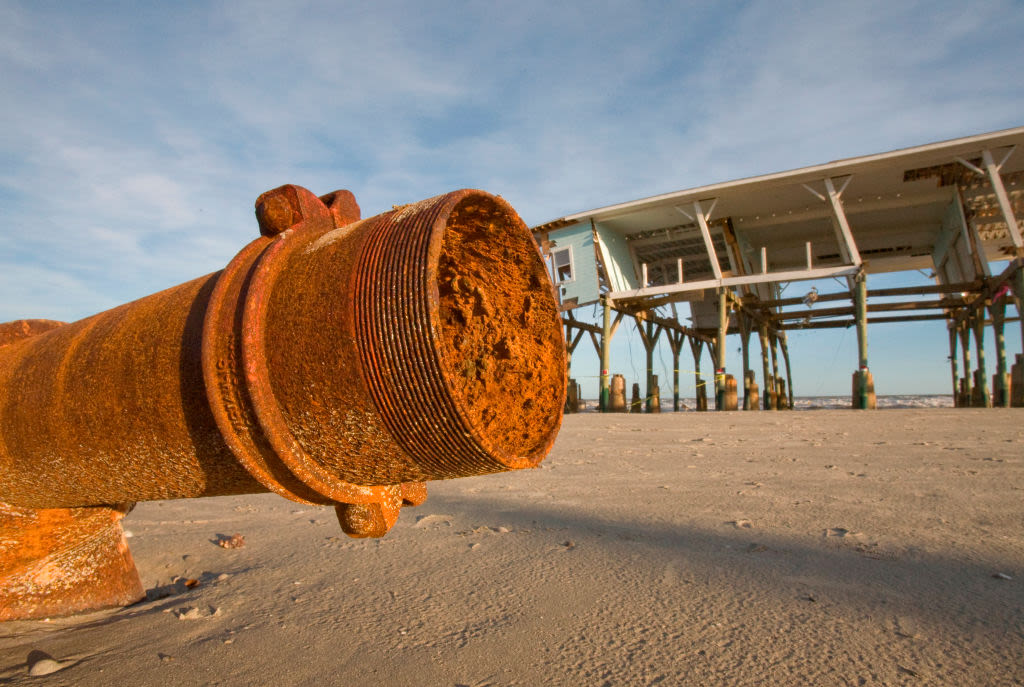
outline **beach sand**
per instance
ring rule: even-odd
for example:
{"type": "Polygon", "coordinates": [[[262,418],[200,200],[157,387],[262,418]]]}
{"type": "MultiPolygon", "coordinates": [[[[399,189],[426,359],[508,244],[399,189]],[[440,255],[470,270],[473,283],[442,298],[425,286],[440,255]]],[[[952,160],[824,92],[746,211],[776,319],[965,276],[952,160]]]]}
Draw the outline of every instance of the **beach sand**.
{"type": "Polygon", "coordinates": [[[394,530],[381,540],[352,540],[342,534],[331,509],[307,507],[268,495],[139,504],[124,523],[150,601],[74,618],[0,624],[0,683],[58,685],[578,685],[987,685],[1024,684],[1024,409],[689,413],[637,416],[567,415],[552,454],[537,470],[430,484],[427,503],[404,511],[394,530]],[[29,665],[43,655],[54,660],[35,669],[60,669],[43,677],[29,676],[29,665]],[[239,533],[245,538],[243,548],[221,548],[215,540],[239,533]]]}

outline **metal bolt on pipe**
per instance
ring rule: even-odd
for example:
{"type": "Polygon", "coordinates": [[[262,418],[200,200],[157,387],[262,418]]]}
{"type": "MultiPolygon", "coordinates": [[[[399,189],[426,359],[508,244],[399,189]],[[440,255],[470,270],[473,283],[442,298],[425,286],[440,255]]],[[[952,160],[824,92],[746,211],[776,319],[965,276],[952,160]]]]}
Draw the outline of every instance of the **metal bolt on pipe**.
{"type": "Polygon", "coordinates": [[[425,482],[537,466],[549,451],[560,425],[566,387],[565,347],[559,315],[544,263],[525,224],[503,199],[474,189],[449,193],[364,220],[351,193],[341,190],[319,198],[302,187],[286,185],[263,194],[255,201],[260,237],[241,250],[225,269],[68,325],[41,319],[0,324],[0,620],[49,617],[132,603],[145,595],[119,523],[136,501],[271,492],[304,504],[334,505],[342,529],[352,537],[383,536],[394,524],[403,505],[418,505],[426,499],[425,482]]]}

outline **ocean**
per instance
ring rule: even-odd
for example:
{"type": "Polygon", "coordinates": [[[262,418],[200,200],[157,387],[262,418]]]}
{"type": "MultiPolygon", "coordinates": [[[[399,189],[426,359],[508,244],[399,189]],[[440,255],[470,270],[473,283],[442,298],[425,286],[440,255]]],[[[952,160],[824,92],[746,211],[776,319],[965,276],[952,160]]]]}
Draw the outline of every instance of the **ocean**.
{"type": "MultiPolygon", "coordinates": [[[[953,397],[949,394],[940,394],[936,395],[877,395],[877,409],[917,408],[953,408],[953,397]]],[[[794,409],[799,411],[804,410],[837,409],[851,409],[851,398],[848,394],[844,396],[814,396],[804,397],[798,396],[794,398],[794,409]]],[[[598,404],[597,399],[589,399],[585,401],[586,407],[583,412],[597,412],[598,404]]],[[[662,398],[662,412],[671,412],[672,401],[671,396],[662,398]]],[[[692,398],[683,398],[685,410],[692,411],[696,406],[696,400],[692,398]]],[[[713,408],[714,401],[712,397],[709,401],[713,408]]]]}

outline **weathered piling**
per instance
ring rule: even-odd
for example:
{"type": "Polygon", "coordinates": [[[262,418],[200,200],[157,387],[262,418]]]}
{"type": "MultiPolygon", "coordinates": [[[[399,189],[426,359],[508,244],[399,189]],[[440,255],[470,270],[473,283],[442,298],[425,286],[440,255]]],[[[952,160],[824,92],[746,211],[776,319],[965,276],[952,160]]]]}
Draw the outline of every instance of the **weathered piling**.
{"type": "Polygon", "coordinates": [[[759,388],[757,383],[755,374],[753,370],[749,370],[745,373],[744,388],[744,399],[743,410],[760,410],[759,399],[759,388]]]}
{"type": "Polygon", "coordinates": [[[630,413],[640,413],[643,409],[643,405],[639,383],[634,383],[632,387],[632,392],[629,410],[630,413]]]}
{"type": "Polygon", "coordinates": [[[661,413],[659,381],[658,375],[652,375],[651,378],[652,383],[650,392],[647,401],[647,406],[646,411],[649,413],[661,413]]]}
{"type": "Polygon", "coordinates": [[[611,379],[608,404],[607,408],[609,412],[627,412],[626,393],[626,382],[624,376],[620,374],[615,374],[611,379]]]}
{"type": "Polygon", "coordinates": [[[869,371],[865,370],[854,371],[852,378],[852,401],[851,405],[853,409],[877,409],[877,398],[874,387],[873,376],[869,371]]]}
{"type": "Polygon", "coordinates": [[[738,409],[738,395],[737,382],[734,375],[728,374],[723,375],[722,390],[722,403],[720,410],[733,411],[738,409]]]}
{"type": "Polygon", "coordinates": [[[256,209],[261,234],[223,270],[72,324],[12,323],[0,333],[0,441],[0,541],[17,541],[16,549],[0,549],[0,619],[52,616],[129,602],[142,592],[117,521],[134,501],[272,491],[301,503],[335,505],[342,528],[352,536],[382,536],[393,524],[403,503],[416,505],[426,497],[422,482],[535,466],[547,454],[559,427],[566,389],[563,331],[544,264],[524,224],[505,201],[480,191],[460,190],[358,222],[358,206],[347,191],[318,198],[301,187],[285,186],[259,196],[256,209]]]}
{"type": "Polygon", "coordinates": [[[1024,354],[1017,354],[1014,362],[1011,367],[1010,401],[1011,407],[1024,407],[1024,354]]]}

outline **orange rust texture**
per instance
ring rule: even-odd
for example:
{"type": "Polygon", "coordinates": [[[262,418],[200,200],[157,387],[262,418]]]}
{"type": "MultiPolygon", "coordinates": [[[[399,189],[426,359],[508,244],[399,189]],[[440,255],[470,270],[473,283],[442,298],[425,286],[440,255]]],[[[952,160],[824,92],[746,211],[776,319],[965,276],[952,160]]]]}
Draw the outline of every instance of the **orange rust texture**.
{"type": "Polygon", "coordinates": [[[0,503],[0,621],[61,616],[78,612],[125,605],[140,600],[145,594],[120,525],[125,509],[102,507],[66,509],[23,509],[0,503]]]}
{"type": "Polygon", "coordinates": [[[462,191],[417,203],[325,234],[289,237],[293,244],[274,280],[266,315],[267,361],[273,394],[310,470],[337,475],[354,485],[395,484],[479,474],[536,464],[546,452],[558,428],[565,369],[561,330],[543,263],[524,224],[508,205],[480,191],[462,191]],[[448,237],[466,230],[453,219],[465,204],[476,207],[471,232],[497,247],[485,258],[474,258],[472,282],[512,280],[504,296],[496,293],[490,318],[501,323],[491,332],[473,329],[481,345],[503,341],[495,332],[515,328],[527,342],[500,351],[504,362],[495,365],[485,384],[467,396],[463,364],[446,344],[454,330],[439,311],[438,272],[448,237]],[[475,406],[492,404],[504,409],[525,403],[532,410],[481,426],[475,406]],[[516,422],[531,423],[525,432],[507,429],[516,422]],[[354,275],[350,282],[331,277],[337,273],[354,275]],[[329,370],[348,370],[350,374],[329,374],[329,370]],[[317,306],[327,300],[333,308],[317,306]]]}
{"type": "Polygon", "coordinates": [[[469,420],[491,451],[502,455],[528,457],[531,462],[539,462],[547,452],[559,427],[550,420],[561,416],[566,391],[564,343],[557,312],[545,268],[528,233],[513,230],[519,218],[489,197],[467,199],[457,206],[448,221],[438,269],[442,350],[449,367],[454,369],[455,393],[459,394],[469,420]]]}
{"type": "Polygon", "coordinates": [[[204,308],[217,275],[208,275],[97,315],[5,346],[0,352],[0,500],[13,505],[38,508],[72,507],[143,500],[260,492],[265,490],[235,461],[216,428],[205,395],[199,355],[204,308]]]}

